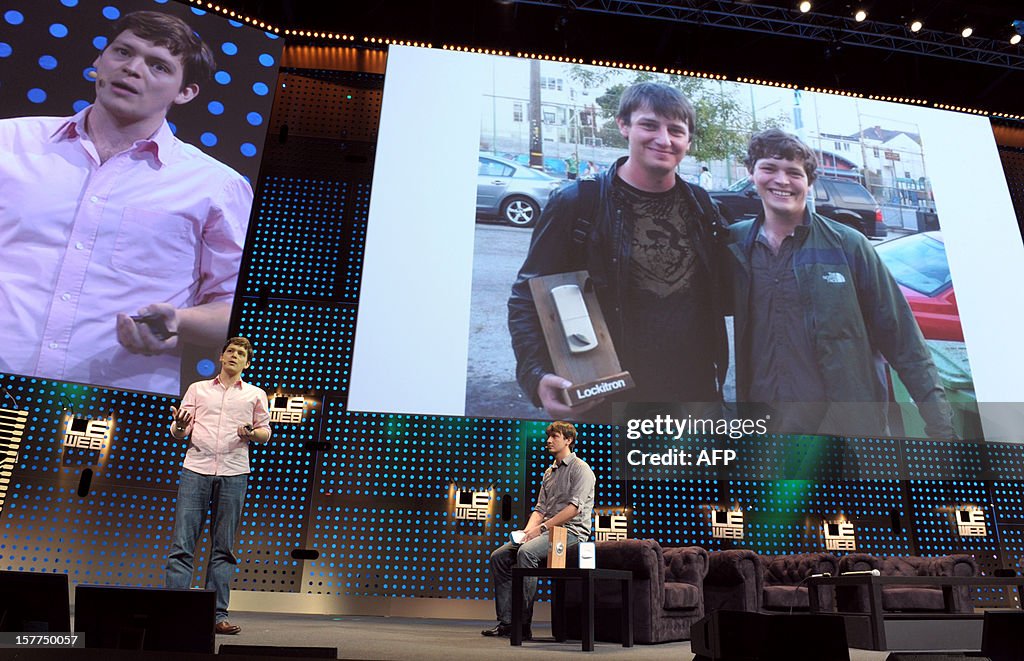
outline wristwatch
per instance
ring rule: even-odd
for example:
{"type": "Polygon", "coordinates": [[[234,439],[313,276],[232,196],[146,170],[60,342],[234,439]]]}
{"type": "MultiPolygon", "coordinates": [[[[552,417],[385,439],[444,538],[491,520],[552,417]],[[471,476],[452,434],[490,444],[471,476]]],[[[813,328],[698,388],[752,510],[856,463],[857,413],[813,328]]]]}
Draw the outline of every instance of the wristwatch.
{"type": "Polygon", "coordinates": [[[540,527],[539,525],[539,530],[543,533],[547,533],[549,530],[548,525],[547,527],[546,521],[545,523],[541,523],[540,527]]]}

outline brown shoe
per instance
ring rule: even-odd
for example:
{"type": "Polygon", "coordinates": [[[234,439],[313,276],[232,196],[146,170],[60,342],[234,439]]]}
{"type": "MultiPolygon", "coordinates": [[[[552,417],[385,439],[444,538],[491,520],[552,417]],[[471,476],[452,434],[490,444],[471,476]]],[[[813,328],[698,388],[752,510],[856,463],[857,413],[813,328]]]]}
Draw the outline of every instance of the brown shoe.
{"type": "Polygon", "coordinates": [[[215,623],[215,633],[223,635],[234,635],[240,633],[240,627],[225,620],[215,623]]]}

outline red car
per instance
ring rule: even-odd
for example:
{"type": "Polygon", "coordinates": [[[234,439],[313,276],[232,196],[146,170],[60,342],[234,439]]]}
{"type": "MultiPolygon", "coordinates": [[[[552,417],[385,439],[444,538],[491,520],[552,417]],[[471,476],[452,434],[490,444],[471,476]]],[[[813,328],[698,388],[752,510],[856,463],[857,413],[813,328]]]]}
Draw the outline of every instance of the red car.
{"type": "Polygon", "coordinates": [[[905,296],[926,339],[960,341],[964,338],[943,239],[941,232],[934,231],[914,234],[889,241],[876,246],[877,253],[892,274],[905,296]]]}

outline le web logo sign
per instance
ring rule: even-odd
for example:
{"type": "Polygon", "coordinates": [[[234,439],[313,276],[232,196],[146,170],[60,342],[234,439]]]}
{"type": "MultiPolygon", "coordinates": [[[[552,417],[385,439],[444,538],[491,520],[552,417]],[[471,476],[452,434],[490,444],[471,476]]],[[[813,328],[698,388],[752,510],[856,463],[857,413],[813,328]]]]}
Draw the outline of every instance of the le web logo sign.
{"type": "Polygon", "coordinates": [[[270,407],[270,417],[271,423],[289,424],[293,424],[297,425],[302,423],[305,409],[305,399],[302,395],[298,396],[279,395],[271,399],[269,403],[270,407]]]}
{"type": "Polygon", "coordinates": [[[827,522],[823,523],[823,530],[826,550],[835,551],[856,551],[856,542],[855,529],[853,523],[840,521],[841,522],[827,522]]]}
{"type": "Polygon", "coordinates": [[[490,493],[487,491],[471,491],[457,490],[455,496],[455,518],[459,520],[482,521],[487,519],[490,501],[490,493]]]}
{"type": "Polygon", "coordinates": [[[628,537],[628,516],[620,514],[611,514],[609,515],[599,515],[595,517],[595,522],[594,526],[595,538],[597,542],[626,540],[628,537]]]}
{"type": "Polygon", "coordinates": [[[713,538],[722,539],[743,539],[744,535],[744,512],[737,510],[730,510],[726,511],[718,510],[712,511],[712,532],[713,538]]]}
{"type": "Polygon", "coordinates": [[[977,508],[964,508],[956,510],[956,517],[959,536],[978,537],[983,537],[987,536],[987,529],[984,510],[977,508]]]}
{"type": "Polygon", "coordinates": [[[100,450],[107,446],[111,439],[113,426],[110,419],[88,419],[75,416],[68,416],[65,426],[64,446],[92,450],[100,450]]]}

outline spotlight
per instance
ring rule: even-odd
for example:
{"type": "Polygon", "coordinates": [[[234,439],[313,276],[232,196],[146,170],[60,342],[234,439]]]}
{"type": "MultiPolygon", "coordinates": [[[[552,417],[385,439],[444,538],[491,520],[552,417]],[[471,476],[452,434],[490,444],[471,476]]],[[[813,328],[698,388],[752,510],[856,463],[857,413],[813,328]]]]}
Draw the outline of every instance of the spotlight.
{"type": "Polygon", "coordinates": [[[864,9],[859,9],[855,14],[854,18],[858,22],[862,22],[867,18],[867,13],[864,9]]]}
{"type": "Polygon", "coordinates": [[[1019,44],[1024,34],[1024,20],[1014,20],[1011,24],[1016,34],[1011,37],[1010,42],[1013,46],[1019,44]]]}
{"type": "Polygon", "coordinates": [[[961,34],[963,38],[967,38],[971,36],[973,33],[973,28],[969,26],[967,26],[962,30],[961,34]]]}
{"type": "Polygon", "coordinates": [[[918,20],[914,20],[910,25],[910,30],[915,33],[921,30],[923,26],[922,22],[918,20]]]}
{"type": "Polygon", "coordinates": [[[812,7],[812,3],[807,0],[803,0],[799,5],[799,9],[802,13],[806,13],[810,11],[812,7]]]}

